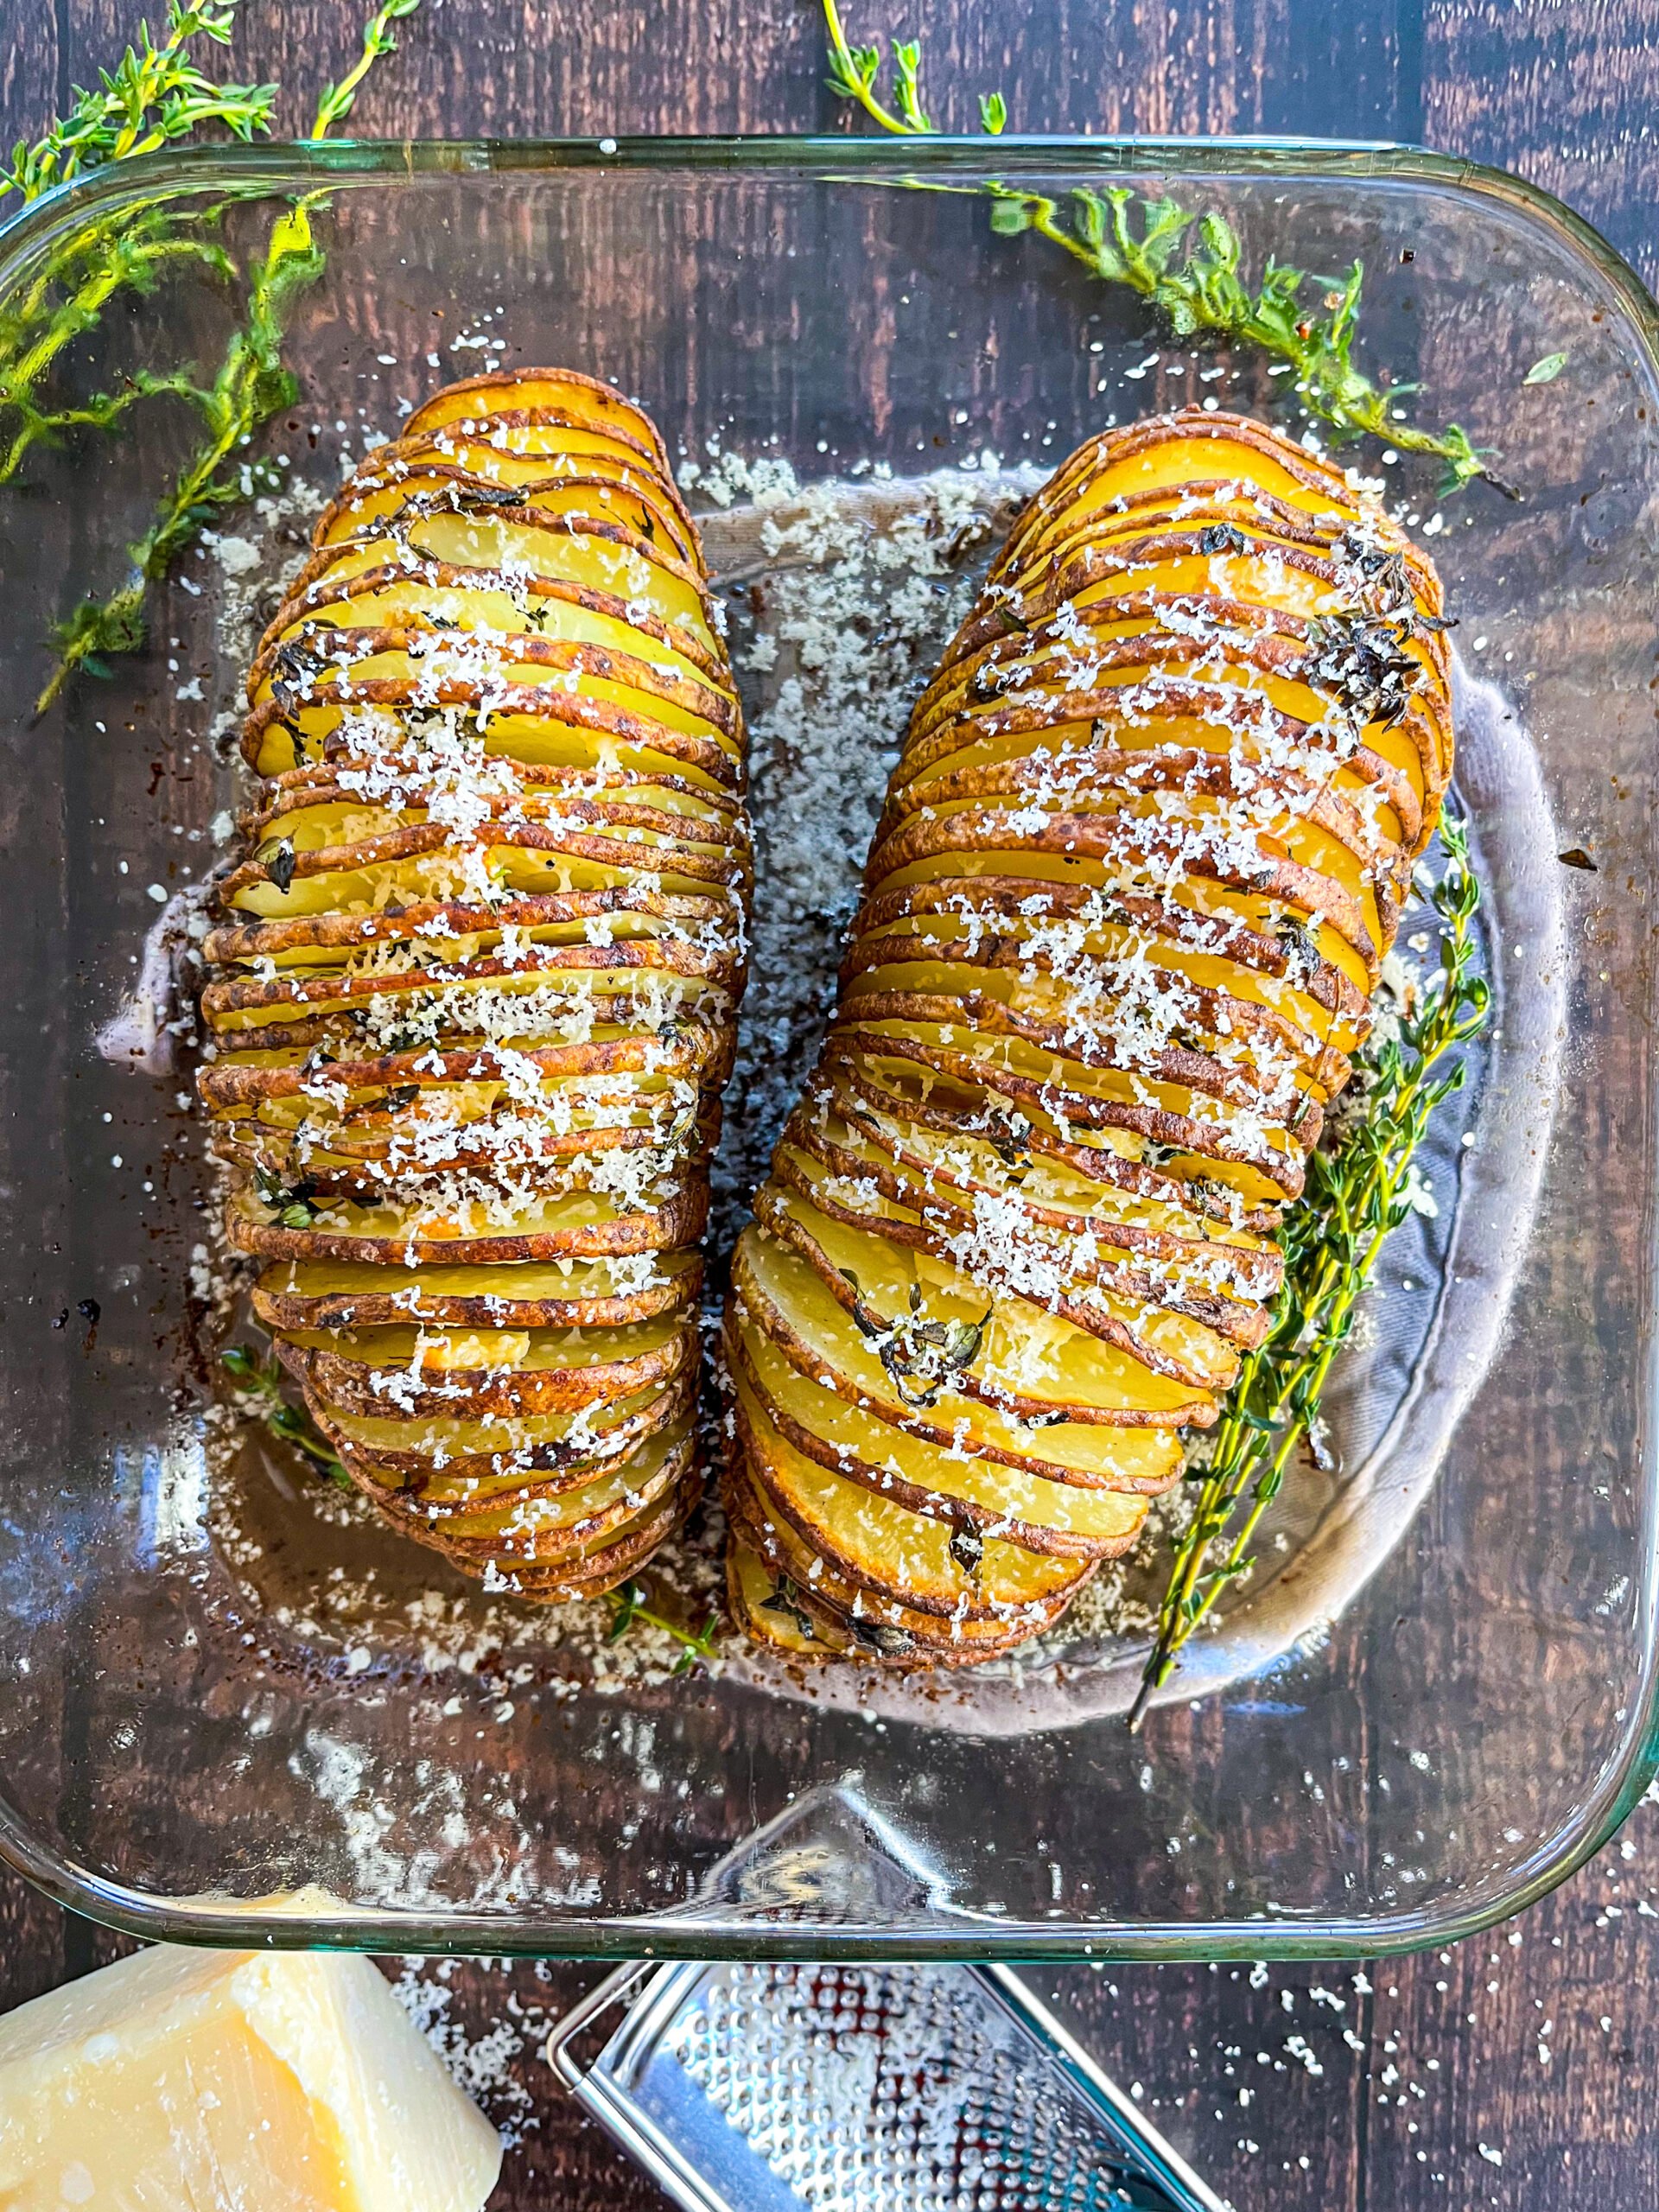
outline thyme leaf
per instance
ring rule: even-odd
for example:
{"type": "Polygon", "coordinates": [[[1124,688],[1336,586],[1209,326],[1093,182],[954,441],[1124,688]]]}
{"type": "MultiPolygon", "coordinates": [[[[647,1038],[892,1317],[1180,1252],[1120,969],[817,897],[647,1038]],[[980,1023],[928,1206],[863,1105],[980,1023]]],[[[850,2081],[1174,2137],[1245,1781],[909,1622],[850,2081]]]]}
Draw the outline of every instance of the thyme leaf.
{"type": "Polygon", "coordinates": [[[1345,1342],[1386,1238],[1410,1211],[1412,1165],[1433,1110],[1464,1082],[1462,1062],[1444,1068],[1446,1055],[1477,1036],[1489,1016],[1489,988],[1476,970],[1479,884],[1471,868],[1465,828],[1448,814],[1439,825],[1447,865],[1430,896],[1441,929],[1440,966],[1402,1025],[1401,1033],[1362,1061],[1368,1081],[1363,1113],[1338,1147],[1313,1153],[1304,1198],[1285,1224],[1285,1277],[1262,1344],[1245,1356],[1207,1465],[1192,1471],[1199,1490],[1196,1511],[1176,1550],[1160,1607],[1158,1628],[1128,1725],[1138,1729],[1151,1697],[1175,1670],[1180,1651],[1227,1583],[1249,1572],[1252,1540],[1298,1448],[1324,1452],[1319,1400],[1333,1362],[1345,1342]]]}

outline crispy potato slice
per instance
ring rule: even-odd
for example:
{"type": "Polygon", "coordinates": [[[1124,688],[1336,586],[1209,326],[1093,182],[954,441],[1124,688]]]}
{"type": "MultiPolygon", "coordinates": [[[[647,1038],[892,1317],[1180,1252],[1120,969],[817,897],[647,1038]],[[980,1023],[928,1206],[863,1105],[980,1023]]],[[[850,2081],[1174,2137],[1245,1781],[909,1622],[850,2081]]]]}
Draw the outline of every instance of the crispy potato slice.
{"type": "Polygon", "coordinates": [[[724,1502],[734,1552],[747,1554],[750,1565],[740,1587],[741,1618],[754,1634],[804,1656],[852,1655],[866,1663],[899,1668],[971,1665],[1014,1648],[1033,1631],[1025,1615],[1013,1623],[953,1617],[945,1621],[896,1603],[844,1580],[817,1553],[809,1548],[791,1524],[772,1510],[765,1493],[741,1471],[725,1485],[724,1502]]]}
{"type": "MultiPolygon", "coordinates": [[[[330,1440],[385,1489],[415,1495],[430,1516],[472,1511],[485,1501],[511,1495],[556,1495],[587,1472],[626,1460],[639,1445],[677,1417],[689,1395],[685,1379],[662,1386],[648,1385],[626,1398],[562,1412],[470,1418],[430,1413],[359,1414],[340,1410],[311,1389],[307,1401],[330,1440]]],[[[284,1343],[284,1359],[290,1367],[305,1357],[284,1343]]]]}
{"type": "Polygon", "coordinates": [[[835,1301],[849,1313],[861,1300],[886,1318],[928,1310],[948,1331],[982,1332],[978,1356],[957,1373],[955,1388],[1028,1423],[1050,1421],[1062,1409],[1071,1421],[1169,1427],[1210,1423],[1215,1403],[1207,1393],[1166,1377],[1034,1299],[1013,1295],[992,1296],[955,1262],[826,1214],[797,1192],[769,1185],[756,1196],[760,1226],[804,1259],[835,1301]]]}
{"type": "Polygon", "coordinates": [[[734,1523],[727,1551],[728,1604],[734,1620],[756,1643],[772,1645],[793,1656],[822,1661],[845,1656],[852,1649],[852,1638],[817,1622],[801,1607],[779,1601],[778,1578],[745,1537],[741,1526],[734,1523]]]}
{"type": "Polygon", "coordinates": [[[660,1206],[632,1211],[601,1192],[537,1192],[512,1205],[511,1227],[498,1225],[483,1201],[365,1205],[342,1199],[286,1206],[281,1211],[307,1214],[302,1228],[270,1220],[270,1203],[255,1188],[245,1185],[232,1197],[226,1214],[226,1236],[233,1249],[263,1258],[367,1262],[408,1268],[428,1262],[493,1266],[524,1262],[655,1253],[691,1242],[701,1233],[707,1206],[706,1187],[664,1195],[660,1206]]]}
{"type": "Polygon", "coordinates": [[[411,1417],[443,1414],[464,1406],[469,1414],[509,1416],[575,1410],[603,1401],[620,1400],[672,1381],[695,1362],[697,1346],[695,1319],[669,1316],[616,1331],[470,1329],[433,1332],[410,1327],[292,1332],[287,1341],[306,1355],[302,1370],[308,1388],[340,1412],[373,1415],[391,1408],[411,1417]]]}
{"type": "Polygon", "coordinates": [[[255,1313],[266,1327],[294,1336],[303,1332],[416,1323],[440,1328],[524,1330],[576,1328],[608,1329],[683,1312],[695,1304],[702,1281],[702,1259],[694,1253],[673,1250],[640,1262],[575,1261],[504,1266],[399,1268],[299,1260],[276,1263],[262,1274],[252,1294],[255,1313]]]}
{"type": "Polygon", "coordinates": [[[665,1509],[675,1503],[690,1461],[691,1440],[684,1426],[652,1439],[634,1458],[550,1497],[514,1497],[502,1503],[481,1505],[475,1514],[442,1517],[420,1499],[370,1491],[375,1507],[391,1526],[465,1567],[493,1559],[540,1571],[557,1569],[585,1578],[620,1563],[615,1555],[602,1567],[590,1562],[662,1520],[665,1509]]]}

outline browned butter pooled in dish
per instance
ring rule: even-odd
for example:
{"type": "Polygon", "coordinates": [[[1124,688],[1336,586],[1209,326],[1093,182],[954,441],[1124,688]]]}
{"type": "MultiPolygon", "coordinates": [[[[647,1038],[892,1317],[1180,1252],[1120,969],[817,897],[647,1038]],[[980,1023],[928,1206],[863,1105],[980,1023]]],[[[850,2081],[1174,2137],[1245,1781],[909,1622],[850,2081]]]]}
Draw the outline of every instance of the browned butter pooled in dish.
{"type": "Polygon", "coordinates": [[[1099,1566],[1135,1542],[1151,1498],[1181,1478],[1184,1430],[1213,1425],[1244,1351],[1260,1341],[1283,1272],[1277,1233],[1370,1020],[1370,997],[1449,781],[1453,746],[1440,586],[1428,558],[1338,470],[1255,421],[1191,408],[1090,439],[1027,506],[911,721],[869,859],[833,1025],[738,1244],[724,1338],[733,1403],[727,1488],[733,1607],[754,1637],[804,1656],[847,1654],[900,1666],[973,1664],[1050,1626],[1099,1566]]]}
{"type": "Polygon", "coordinates": [[[312,554],[268,628],[250,674],[243,753],[259,779],[205,954],[214,972],[201,996],[209,1058],[198,1079],[231,1179],[229,1242],[263,1263],[252,1304],[350,1478],[390,1524],[496,1588],[547,1601],[601,1592],[634,1572],[688,1513],[699,1490],[692,1432],[707,1164],[732,1057],[752,874],[741,718],[698,542],[654,425],[608,386],[564,371],[533,370],[451,385],[363,462],[317,522],[312,554]]]}

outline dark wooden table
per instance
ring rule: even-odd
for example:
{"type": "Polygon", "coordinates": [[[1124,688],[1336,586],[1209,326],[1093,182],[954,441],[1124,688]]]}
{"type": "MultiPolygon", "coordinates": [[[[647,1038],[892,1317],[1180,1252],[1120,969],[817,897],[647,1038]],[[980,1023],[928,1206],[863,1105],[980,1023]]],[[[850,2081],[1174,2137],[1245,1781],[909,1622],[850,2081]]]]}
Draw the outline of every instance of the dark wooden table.
{"type": "MultiPolygon", "coordinates": [[[[1659,1976],[1647,1922],[1659,1918],[1659,1821],[1640,1813],[1622,1841],[1521,1923],[1457,1949],[1350,1972],[1183,1967],[1053,1973],[1040,1979],[1120,2079],[1140,2082],[1160,2120],[1234,2203],[1291,2212],[1500,2207],[1506,2212],[1629,2212],[1659,2202],[1659,1976]]],[[[1005,88],[1014,128],[1090,131],[1293,133],[1401,137],[1514,168],[1562,196],[1600,228],[1652,283],[1659,274],[1659,0],[938,0],[889,19],[902,34],[928,22],[927,89],[938,121],[971,128],[978,88],[1005,88]]],[[[779,131],[836,128],[835,105],[824,85],[817,0],[431,0],[365,92],[355,122],[365,136],[779,131]]],[[[531,2127],[507,2162],[496,2206],[619,2212],[661,2200],[558,2096],[524,2037],[496,2110],[531,2127]]],[[[138,0],[0,0],[0,124],[6,143],[35,130],[133,31],[138,0]]],[[[314,83],[347,65],[362,9],[349,0],[247,0],[226,71],[291,85],[282,127],[305,128],[314,83]]],[[[115,1955],[121,1941],[66,1916],[0,1873],[0,2011],[115,1955]]],[[[446,2017],[470,2034],[561,2008],[593,1979],[590,1970],[455,1965],[446,2017]]],[[[847,0],[855,36],[889,27],[877,7],[847,0]]]]}

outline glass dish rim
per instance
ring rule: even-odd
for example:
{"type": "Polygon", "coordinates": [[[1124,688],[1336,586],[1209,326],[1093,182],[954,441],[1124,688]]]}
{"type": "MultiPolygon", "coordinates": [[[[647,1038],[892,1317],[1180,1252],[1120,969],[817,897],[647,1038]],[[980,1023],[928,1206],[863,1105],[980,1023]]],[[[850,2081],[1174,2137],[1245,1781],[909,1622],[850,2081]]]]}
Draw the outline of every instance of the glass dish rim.
{"type": "MultiPolygon", "coordinates": [[[[1610,1840],[1659,1773],[1659,1645],[1649,1633],[1638,1692],[1596,1792],[1506,1889],[1459,1910],[1395,1913],[1370,1920],[1150,1921],[1137,1924],[969,1920],[932,1928],[714,1923],[675,1912],[532,1925],[481,1912],[346,1911],[302,1916],[270,1899],[169,1898],[110,1880],[43,1845],[0,1789],[0,1859],[62,1906],[137,1938],[218,1948],[317,1948],[603,1960],[888,1960],[1101,1963],[1132,1960],[1369,1959],[1404,1954],[1468,1938],[1536,1903],[1610,1840]]],[[[1591,224],[1541,187],[1502,169],[1396,142],[1271,136],[1211,137],[1012,134],[911,138],[800,135],[289,141],[190,147],[110,164],[53,188],[0,222],[0,295],[54,243],[102,209],[152,194],[170,197],[209,188],[239,197],[397,178],[626,168],[880,179],[905,174],[982,175],[994,149],[998,168],[1037,163],[1077,177],[1133,174],[1163,165],[1184,175],[1275,175],[1360,183],[1399,181],[1497,203],[1544,227],[1611,288],[1629,318],[1649,372],[1659,382],[1659,305],[1627,262],[1591,224]]]]}

